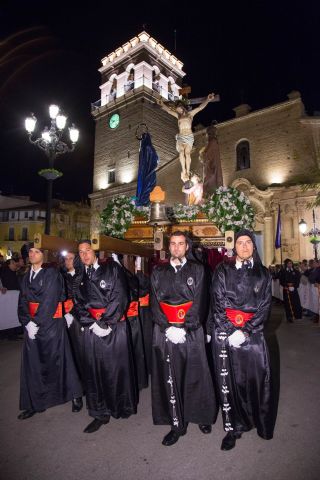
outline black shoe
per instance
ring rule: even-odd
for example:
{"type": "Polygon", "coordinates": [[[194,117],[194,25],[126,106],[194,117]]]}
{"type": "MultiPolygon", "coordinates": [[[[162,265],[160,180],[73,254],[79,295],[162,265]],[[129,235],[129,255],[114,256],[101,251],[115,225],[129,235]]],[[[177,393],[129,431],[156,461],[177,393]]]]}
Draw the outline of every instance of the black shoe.
{"type": "Polygon", "coordinates": [[[80,397],[72,399],[72,412],[80,412],[83,407],[83,402],[82,397],[80,397]]]}
{"type": "Polygon", "coordinates": [[[31,417],[35,415],[37,412],[33,410],[26,410],[22,412],[18,415],[17,419],[23,420],[31,417]]]}
{"type": "Polygon", "coordinates": [[[221,450],[227,451],[232,449],[235,447],[237,438],[238,439],[241,438],[241,434],[239,433],[234,433],[228,432],[226,436],[223,438],[221,446],[221,450]]]}
{"type": "Polygon", "coordinates": [[[27,419],[33,416],[37,413],[41,413],[45,411],[45,410],[36,411],[32,410],[25,410],[19,414],[17,418],[21,420],[27,419]]]}
{"type": "Polygon", "coordinates": [[[100,429],[101,426],[108,423],[110,419],[111,418],[107,416],[106,415],[105,420],[95,419],[84,429],[84,433],[92,433],[100,429]]]}
{"type": "Polygon", "coordinates": [[[210,425],[198,424],[199,428],[202,433],[207,434],[211,433],[212,429],[212,426],[210,425]]]}
{"type": "Polygon", "coordinates": [[[174,444],[179,440],[180,436],[182,436],[186,434],[187,429],[185,427],[185,429],[177,431],[178,430],[171,430],[164,438],[162,442],[163,445],[166,446],[170,446],[174,444]]]}

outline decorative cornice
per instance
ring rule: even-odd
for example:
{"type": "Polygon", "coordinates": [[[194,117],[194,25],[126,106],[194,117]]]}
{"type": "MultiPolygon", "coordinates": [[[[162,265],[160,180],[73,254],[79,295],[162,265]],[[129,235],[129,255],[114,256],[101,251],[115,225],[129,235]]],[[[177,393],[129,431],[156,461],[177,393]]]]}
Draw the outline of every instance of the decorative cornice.
{"type": "Polygon", "coordinates": [[[269,113],[281,110],[294,105],[299,104],[303,105],[300,97],[295,99],[287,101],[277,104],[255,111],[243,116],[234,118],[217,124],[216,126],[218,129],[223,127],[228,126],[233,123],[237,123],[246,120],[254,118],[258,116],[261,116],[267,113],[269,113]]]}
{"type": "Polygon", "coordinates": [[[144,31],[109,54],[101,60],[103,66],[99,70],[101,73],[112,66],[138,50],[145,47],[167,64],[181,76],[186,74],[182,71],[183,63],[179,60],[146,32],[144,31]]]}

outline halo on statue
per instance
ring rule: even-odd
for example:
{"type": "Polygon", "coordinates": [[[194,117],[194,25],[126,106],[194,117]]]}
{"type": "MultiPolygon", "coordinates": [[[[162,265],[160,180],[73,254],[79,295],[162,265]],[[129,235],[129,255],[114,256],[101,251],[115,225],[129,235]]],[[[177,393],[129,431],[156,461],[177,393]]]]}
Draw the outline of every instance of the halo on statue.
{"type": "Polygon", "coordinates": [[[136,129],[135,136],[140,142],[144,133],[148,133],[148,128],[146,123],[139,123],[136,129]]]}

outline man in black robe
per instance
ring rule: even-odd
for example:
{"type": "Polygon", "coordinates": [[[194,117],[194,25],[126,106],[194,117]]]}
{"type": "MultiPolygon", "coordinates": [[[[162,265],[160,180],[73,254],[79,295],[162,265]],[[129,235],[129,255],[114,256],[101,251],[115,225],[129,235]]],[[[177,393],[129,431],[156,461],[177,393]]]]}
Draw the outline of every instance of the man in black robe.
{"type": "Polygon", "coordinates": [[[171,256],[170,263],[155,267],[151,276],[151,306],[154,323],[152,370],[152,402],[153,422],[157,425],[171,425],[171,430],[164,438],[162,444],[166,446],[172,445],[178,441],[180,436],[186,434],[188,422],[197,423],[203,433],[210,433],[217,414],[215,395],[207,361],[202,324],[204,320],[207,298],[204,267],[200,264],[186,259],[185,255],[188,249],[187,239],[184,232],[177,231],[171,234],[169,247],[171,256]]]}
{"type": "Polygon", "coordinates": [[[138,390],[141,390],[148,387],[148,379],[146,362],[145,357],[144,341],[142,327],[139,315],[139,282],[137,277],[132,273],[121,263],[117,254],[112,253],[112,257],[120,266],[126,276],[129,288],[130,302],[126,312],[126,316],[130,326],[131,335],[133,350],[138,390]]]}
{"type": "MultiPolygon", "coordinates": [[[[74,267],[75,255],[72,251],[67,251],[64,257],[64,265],[62,268],[62,273],[65,284],[65,294],[66,298],[63,303],[64,309],[64,316],[67,325],[73,354],[80,380],[82,376],[81,356],[82,350],[82,337],[81,326],[77,319],[72,314],[74,302],[73,301],[73,285],[76,272],[74,267]]],[[[81,411],[83,404],[82,396],[72,400],[72,411],[77,412],[81,411]]]]}
{"type": "Polygon", "coordinates": [[[153,327],[152,317],[150,305],[150,277],[143,273],[141,269],[141,263],[142,259],[138,256],[135,261],[135,266],[136,276],[138,280],[139,284],[139,314],[141,321],[143,333],[144,344],[147,369],[148,374],[151,374],[152,345],[153,327]]]}
{"type": "Polygon", "coordinates": [[[43,260],[43,252],[29,243],[29,259],[32,267],[24,276],[21,282],[21,289],[18,306],[18,313],[19,319],[25,330],[22,354],[20,394],[20,409],[24,411],[17,417],[22,420],[29,418],[38,412],[42,412],[48,408],[67,402],[82,395],[82,389],[74,362],[63,316],[64,285],[62,276],[56,268],[42,268],[43,260]]]}
{"type": "Polygon", "coordinates": [[[294,319],[302,319],[302,309],[298,289],[300,282],[300,278],[301,276],[299,271],[293,268],[293,263],[291,259],[286,259],[284,262],[284,268],[280,271],[279,276],[280,285],[283,287],[283,298],[287,322],[292,323],[294,319]]]}
{"type": "Polygon", "coordinates": [[[224,429],[227,433],[222,442],[221,450],[231,450],[243,433],[255,427],[259,436],[265,439],[272,439],[276,413],[271,392],[271,386],[269,356],[263,332],[264,325],[269,316],[272,298],[270,273],[262,264],[257,251],[253,232],[246,230],[242,230],[235,235],[235,248],[236,256],[230,263],[221,263],[215,270],[211,288],[211,312],[208,318],[207,332],[212,336],[212,344],[216,375],[216,381],[218,385],[224,425],[224,429]]]}
{"type": "Polygon", "coordinates": [[[129,301],[128,286],[124,273],[117,263],[111,260],[103,265],[99,265],[89,239],[79,242],[79,253],[81,260],[85,267],[82,278],[75,280],[74,297],[74,306],[72,312],[80,322],[83,336],[82,378],[85,392],[88,414],[95,419],[85,428],[84,433],[96,432],[103,424],[108,424],[111,416],[115,418],[126,418],[135,413],[137,405],[137,394],[134,376],[133,360],[128,329],[125,314],[129,301]]]}

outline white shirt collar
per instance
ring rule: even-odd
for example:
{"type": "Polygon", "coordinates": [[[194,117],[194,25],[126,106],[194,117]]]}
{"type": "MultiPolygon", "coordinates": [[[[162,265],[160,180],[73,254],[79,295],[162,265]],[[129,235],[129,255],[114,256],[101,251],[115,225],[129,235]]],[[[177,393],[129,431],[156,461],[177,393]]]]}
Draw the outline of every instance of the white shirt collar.
{"type": "MultiPolygon", "coordinates": [[[[93,265],[94,270],[97,270],[100,266],[97,259],[96,260],[93,265]]],[[[87,264],[85,267],[87,273],[88,268],[87,264]]]]}
{"type": "Polygon", "coordinates": [[[41,269],[42,271],[42,267],[41,266],[38,270],[34,270],[33,267],[31,267],[30,272],[29,278],[31,282],[32,273],[35,272],[35,274],[33,278],[34,279],[40,271],[41,269]]]}
{"type": "Polygon", "coordinates": [[[67,274],[71,274],[69,275],[73,276],[75,275],[75,270],[71,270],[73,271],[68,271],[67,274]]]}
{"type": "MultiPolygon", "coordinates": [[[[187,260],[186,257],[184,257],[181,259],[181,263],[177,264],[182,266],[180,267],[182,267],[186,264],[187,260]]],[[[170,258],[170,263],[173,268],[174,268],[175,272],[176,274],[177,272],[176,266],[178,266],[174,264],[172,258],[170,258]]]]}
{"type": "MultiPolygon", "coordinates": [[[[235,265],[236,269],[238,269],[242,268],[242,266],[243,262],[237,258],[236,260],[236,264],[235,265]]],[[[253,267],[253,258],[252,258],[248,261],[251,263],[251,267],[253,267]]]]}

